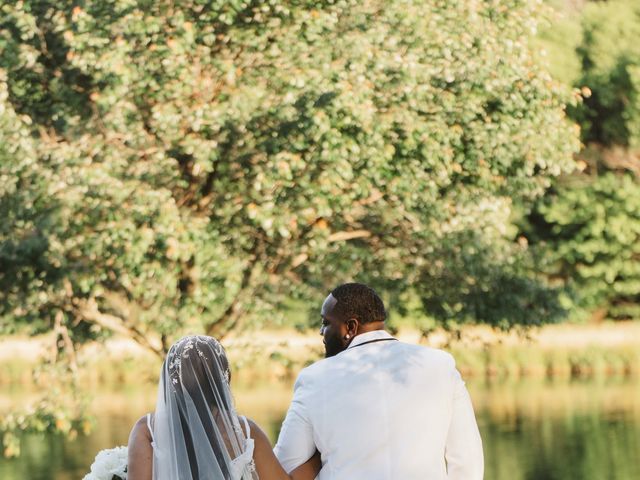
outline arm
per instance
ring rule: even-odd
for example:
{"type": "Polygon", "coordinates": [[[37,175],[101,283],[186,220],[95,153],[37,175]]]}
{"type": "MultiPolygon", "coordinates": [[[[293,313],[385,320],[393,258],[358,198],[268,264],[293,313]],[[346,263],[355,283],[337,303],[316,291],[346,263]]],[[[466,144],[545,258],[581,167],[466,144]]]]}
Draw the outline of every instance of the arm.
{"type": "Polygon", "coordinates": [[[279,461],[287,472],[291,472],[306,461],[313,456],[316,451],[316,446],[313,437],[313,428],[307,410],[305,397],[310,394],[307,382],[301,374],[295,384],[293,400],[285,418],[277,443],[274,449],[275,454],[279,461]]]}
{"type": "Polygon", "coordinates": [[[292,471],[290,475],[291,480],[314,480],[320,472],[322,466],[320,453],[316,450],[313,456],[303,464],[292,471]]]}
{"type": "Polygon", "coordinates": [[[128,441],[128,465],[127,476],[128,480],[152,480],[152,464],[153,452],[151,444],[151,437],[147,425],[146,416],[142,416],[136,423],[132,429],[128,441]]]}
{"type": "Polygon", "coordinates": [[[281,465],[273,452],[271,445],[266,435],[258,425],[250,421],[251,436],[254,440],[255,444],[254,451],[254,459],[258,476],[262,480],[314,480],[321,468],[320,457],[318,451],[304,463],[288,474],[281,465]]]}
{"type": "Polygon", "coordinates": [[[447,464],[448,480],[482,480],[484,469],[482,442],[476,421],[470,397],[463,381],[454,364],[452,374],[454,383],[452,416],[446,443],[445,454],[447,464]]]}

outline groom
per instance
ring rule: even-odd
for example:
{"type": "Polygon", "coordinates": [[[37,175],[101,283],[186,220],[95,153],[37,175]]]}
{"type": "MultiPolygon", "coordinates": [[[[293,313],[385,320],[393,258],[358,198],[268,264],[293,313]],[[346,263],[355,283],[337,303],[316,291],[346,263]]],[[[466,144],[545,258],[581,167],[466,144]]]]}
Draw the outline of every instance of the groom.
{"type": "Polygon", "coordinates": [[[451,356],[443,351],[402,343],[384,331],[385,309],[382,301],[372,289],[363,284],[349,283],[335,288],[324,301],[321,311],[323,335],[327,358],[301,371],[294,388],[294,396],[274,451],[288,473],[312,456],[316,449],[320,452],[323,466],[317,478],[321,480],[398,480],[402,479],[459,480],[481,480],[483,476],[483,459],[482,444],[469,395],[451,356]]]}

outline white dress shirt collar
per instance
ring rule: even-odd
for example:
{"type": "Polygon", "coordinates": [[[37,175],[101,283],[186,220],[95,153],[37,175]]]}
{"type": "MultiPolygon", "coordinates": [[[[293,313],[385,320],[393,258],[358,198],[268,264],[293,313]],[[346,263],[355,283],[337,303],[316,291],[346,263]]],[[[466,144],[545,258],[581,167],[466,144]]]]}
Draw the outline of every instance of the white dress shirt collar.
{"type": "Polygon", "coordinates": [[[383,330],[376,330],[369,332],[365,333],[355,336],[347,348],[348,349],[355,347],[364,343],[374,341],[386,339],[393,339],[394,337],[387,332],[383,330]]]}

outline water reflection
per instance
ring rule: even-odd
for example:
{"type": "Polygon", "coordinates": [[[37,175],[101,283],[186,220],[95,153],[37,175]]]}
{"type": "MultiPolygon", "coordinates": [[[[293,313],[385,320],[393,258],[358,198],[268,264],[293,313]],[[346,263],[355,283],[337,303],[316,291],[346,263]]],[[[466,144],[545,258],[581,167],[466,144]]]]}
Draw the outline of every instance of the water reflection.
{"type": "Polygon", "coordinates": [[[640,385],[635,382],[614,379],[607,382],[588,382],[500,385],[487,386],[486,390],[474,389],[478,404],[478,416],[484,444],[488,479],[539,480],[597,480],[602,479],[629,480],[640,479],[640,385]]]}
{"type": "MultiPolygon", "coordinates": [[[[640,382],[627,379],[610,379],[602,382],[540,382],[496,383],[470,382],[469,387],[476,409],[485,449],[487,480],[632,480],[640,477],[640,382]]],[[[23,439],[23,457],[12,460],[0,460],[0,478],[8,480],[76,480],[82,478],[98,450],[126,443],[130,427],[139,416],[152,409],[155,402],[155,388],[151,386],[141,390],[97,393],[93,406],[97,419],[97,427],[91,435],[70,442],[57,437],[28,436],[23,439]]],[[[235,386],[235,397],[239,411],[253,418],[275,439],[291,396],[290,385],[235,386]]],[[[12,399],[23,399],[27,394],[12,392],[12,399]]],[[[6,404],[7,398],[0,398],[6,404]]]]}

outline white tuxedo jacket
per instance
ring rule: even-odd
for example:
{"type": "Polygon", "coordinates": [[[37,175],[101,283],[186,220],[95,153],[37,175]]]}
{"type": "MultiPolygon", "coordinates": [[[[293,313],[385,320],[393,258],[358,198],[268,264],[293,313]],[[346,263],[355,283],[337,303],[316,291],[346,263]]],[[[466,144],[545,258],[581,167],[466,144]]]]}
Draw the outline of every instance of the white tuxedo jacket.
{"type": "Polygon", "coordinates": [[[307,460],[318,448],[322,458],[322,470],[317,478],[323,480],[482,480],[484,467],[482,445],[470,398],[451,355],[442,351],[400,342],[383,330],[355,336],[348,349],[333,357],[320,361],[301,371],[294,388],[294,395],[275,448],[275,454],[288,473],[307,460]]]}

